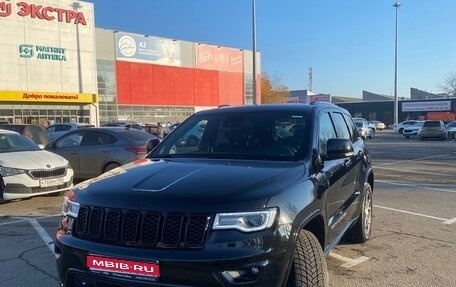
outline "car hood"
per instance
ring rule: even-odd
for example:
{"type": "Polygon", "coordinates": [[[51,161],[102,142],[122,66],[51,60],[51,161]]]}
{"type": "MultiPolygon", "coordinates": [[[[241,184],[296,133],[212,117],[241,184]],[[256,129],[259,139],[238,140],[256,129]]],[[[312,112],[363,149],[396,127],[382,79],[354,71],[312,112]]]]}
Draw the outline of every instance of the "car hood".
{"type": "Polygon", "coordinates": [[[294,162],[266,162],[238,160],[169,160],[141,159],[106,173],[97,178],[83,182],[75,187],[76,200],[82,204],[120,208],[163,211],[222,211],[244,210],[253,208],[260,209],[264,207],[271,196],[280,192],[289,185],[293,185],[297,180],[305,175],[304,164],[294,162]]]}
{"type": "Polygon", "coordinates": [[[43,150],[38,151],[28,151],[16,152],[0,153],[0,166],[14,168],[24,169],[28,170],[43,169],[52,169],[58,167],[66,166],[69,163],[66,159],[56,154],[43,150]]]}

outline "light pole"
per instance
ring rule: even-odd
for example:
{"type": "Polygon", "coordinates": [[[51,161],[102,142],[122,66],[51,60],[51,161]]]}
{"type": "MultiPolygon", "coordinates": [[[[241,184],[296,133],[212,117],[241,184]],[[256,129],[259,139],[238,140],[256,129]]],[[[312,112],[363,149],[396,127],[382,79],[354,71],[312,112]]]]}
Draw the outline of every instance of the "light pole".
{"type": "Polygon", "coordinates": [[[398,14],[398,8],[402,5],[398,2],[397,2],[392,5],[395,7],[396,16],[395,14],[395,65],[394,86],[394,125],[398,125],[398,105],[397,86],[397,56],[398,36],[397,24],[398,14]]]}
{"type": "Polygon", "coordinates": [[[252,32],[253,48],[252,46],[253,54],[253,99],[252,103],[255,105],[257,101],[256,100],[257,94],[256,75],[256,15],[255,0],[252,0],[252,32]]]}

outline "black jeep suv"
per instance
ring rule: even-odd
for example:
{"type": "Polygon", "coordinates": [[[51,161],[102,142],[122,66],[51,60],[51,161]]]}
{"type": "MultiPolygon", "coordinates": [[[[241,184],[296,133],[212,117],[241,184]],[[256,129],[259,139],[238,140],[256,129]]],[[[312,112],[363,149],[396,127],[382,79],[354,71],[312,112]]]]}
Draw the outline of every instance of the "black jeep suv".
{"type": "Polygon", "coordinates": [[[371,233],[373,178],[369,155],[348,112],[332,104],[317,104],[305,105],[285,104],[232,107],[223,107],[199,112],[190,117],[160,143],[144,158],[110,171],[98,177],[78,184],[65,196],[62,208],[63,217],[55,238],[55,252],[59,277],[63,286],[79,287],[172,286],[328,286],[328,278],[325,257],[344,235],[353,242],[361,243],[369,239],[371,233]],[[183,140],[196,128],[202,129],[198,144],[186,144],[183,140]]]}

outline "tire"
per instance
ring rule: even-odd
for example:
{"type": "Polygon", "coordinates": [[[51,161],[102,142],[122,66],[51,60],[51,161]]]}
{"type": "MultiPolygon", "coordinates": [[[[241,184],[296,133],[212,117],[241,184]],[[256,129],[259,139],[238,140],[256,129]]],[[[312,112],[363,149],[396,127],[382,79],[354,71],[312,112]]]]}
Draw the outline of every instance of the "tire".
{"type": "Polygon", "coordinates": [[[310,231],[302,230],[298,236],[296,247],[293,255],[292,264],[289,276],[288,275],[287,287],[305,287],[309,286],[324,287],[329,286],[329,277],[325,258],[322,251],[321,245],[317,239],[310,231]]]}
{"type": "Polygon", "coordinates": [[[372,130],[370,138],[373,139],[375,136],[376,131],[373,129],[372,130]]]}
{"type": "Polygon", "coordinates": [[[407,135],[408,136],[404,136],[407,138],[411,137],[407,135]]]}
{"type": "Polygon", "coordinates": [[[106,165],[103,171],[103,173],[104,173],[115,168],[119,167],[120,165],[116,163],[108,163],[110,164],[106,165]]]}
{"type": "Polygon", "coordinates": [[[349,241],[353,243],[363,243],[369,240],[371,236],[372,228],[372,220],[373,202],[372,198],[373,194],[372,188],[367,182],[364,186],[363,196],[361,208],[360,215],[357,221],[347,232],[346,236],[349,241]]]}

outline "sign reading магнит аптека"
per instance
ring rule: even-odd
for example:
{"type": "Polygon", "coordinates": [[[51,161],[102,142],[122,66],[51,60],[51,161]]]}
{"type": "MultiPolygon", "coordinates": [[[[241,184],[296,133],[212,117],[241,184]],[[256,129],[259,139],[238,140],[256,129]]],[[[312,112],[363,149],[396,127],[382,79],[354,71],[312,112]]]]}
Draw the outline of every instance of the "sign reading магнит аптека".
{"type": "Polygon", "coordinates": [[[19,47],[19,56],[22,58],[29,58],[27,59],[33,58],[45,60],[63,61],[67,61],[65,53],[66,48],[46,46],[26,44],[20,44],[19,47]]]}

